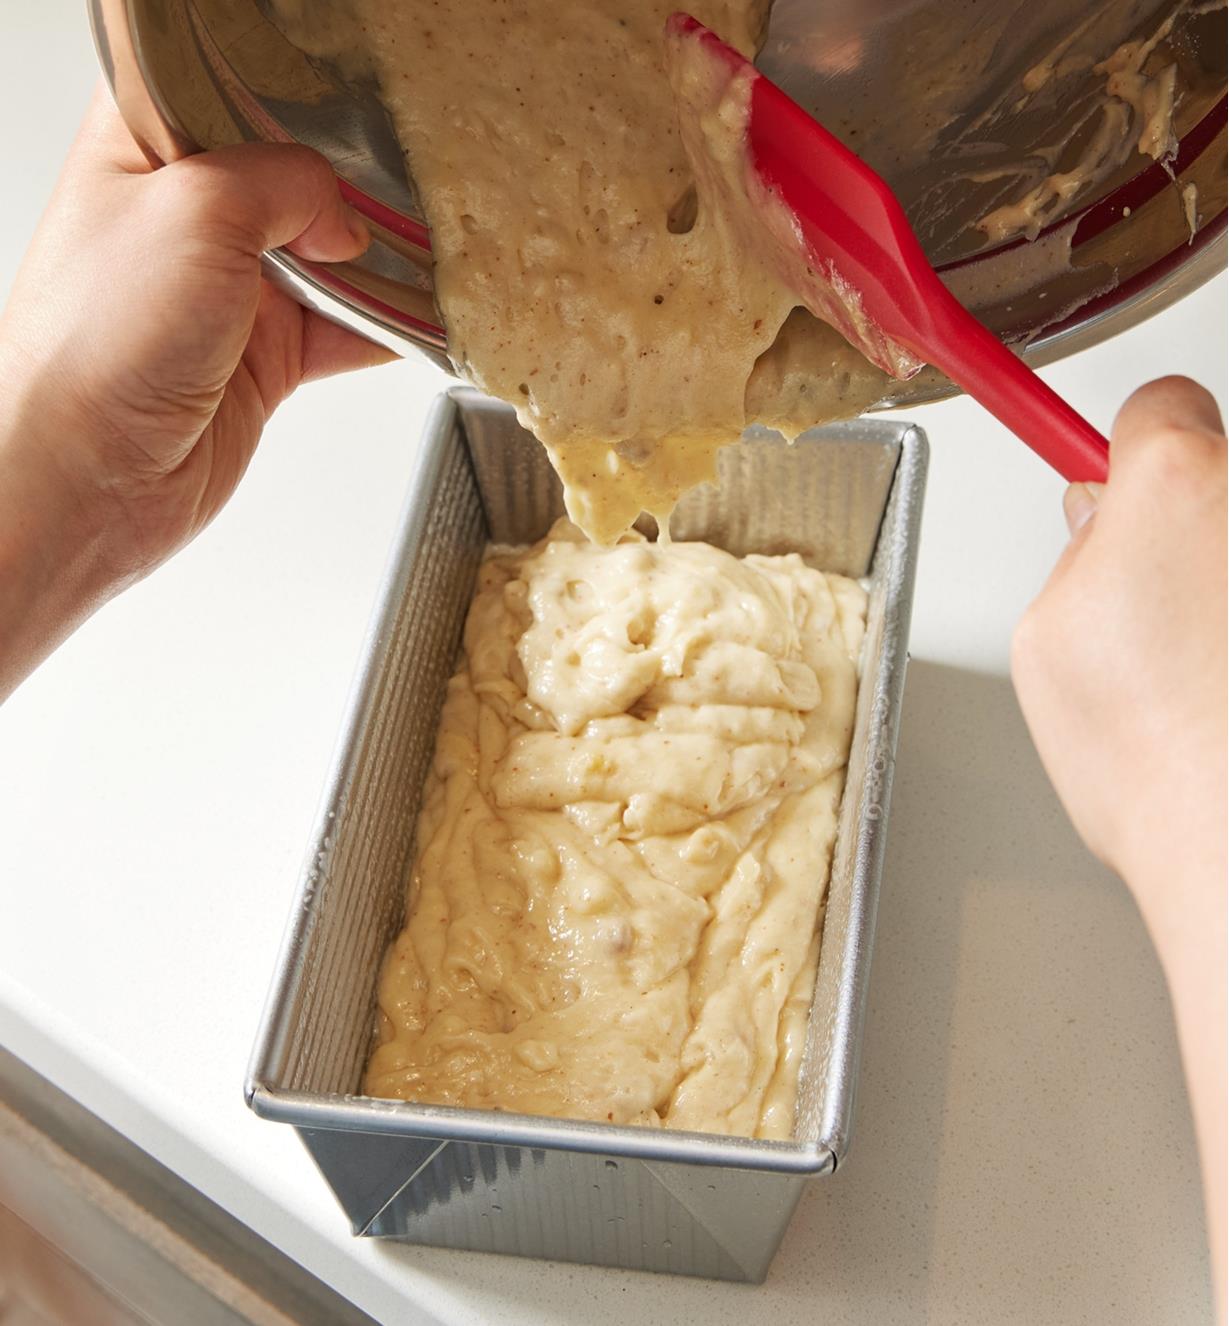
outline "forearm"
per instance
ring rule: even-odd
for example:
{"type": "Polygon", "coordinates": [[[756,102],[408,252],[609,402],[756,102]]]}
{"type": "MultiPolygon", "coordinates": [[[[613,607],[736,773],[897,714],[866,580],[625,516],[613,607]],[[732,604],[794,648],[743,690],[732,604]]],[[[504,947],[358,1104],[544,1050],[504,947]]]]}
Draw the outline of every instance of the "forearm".
{"type": "Polygon", "coordinates": [[[107,564],[105,527],[98,512],[88,509],[57,463],[53,442],[38,436],[35,405],[20,388],[13,373],[0,369],[0,701],[7,697],[33,668],[120,586],[107,564]]]}
{"type": "MultiPolygon", "coordinates": [[[[1226,869],[1224,828],[1213,815],[1203,830],[1183,838],[1181,851],[1128,877],[1156,945],[1169,985],[1201,1161],[1216,1300],[1223,1321],[1226,1271],[1226,1033],[1226,869]]],[[[1223,779],[1220,790],[1206,788],[1202,795],[1206,806],[1224,805],[1223,779]]]]}

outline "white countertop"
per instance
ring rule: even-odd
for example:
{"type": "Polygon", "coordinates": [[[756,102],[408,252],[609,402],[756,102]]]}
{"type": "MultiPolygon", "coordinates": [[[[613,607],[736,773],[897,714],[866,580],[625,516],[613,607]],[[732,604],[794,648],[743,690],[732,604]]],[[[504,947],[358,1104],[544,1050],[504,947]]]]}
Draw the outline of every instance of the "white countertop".
{"type": "MultiPolygon", "coordinates": [[[[853,1151],[839,1175],[810,1185],[765,1286],[755,1288],[357,1241],[293,1133],[248,1114],[241,1097],[242,1078],[360,641],[430,396],[446,384],[434,368],[409,363],[309,388],[279,412],[235,501],[189,551],[93,619],[0,710],[0,1042],[382,1322],[518,1323],[743,1322],[750,1313],[765,1323],[1205,1323],[1211,1317],[1195,1154],[1168,1005],[1156,962],[1128,894],[1075,840],[1032,752],[1006,676],[1010,629],[1064,543],[1057,479],[967,400],[914,411],[932,439],[932,461],[907,691],[853,1151]]],[[[6,289],[94,77],[83,6],[50,0],[6,13],[0,65],[7,187],[0,222],[0,291],[6,289]]],[[[1045,375],[1102,428],[1132,386],[1159,373],[1186,371],[1225,396],[1225,279],[1221,277],[1180,306],[1045,375]]]]}

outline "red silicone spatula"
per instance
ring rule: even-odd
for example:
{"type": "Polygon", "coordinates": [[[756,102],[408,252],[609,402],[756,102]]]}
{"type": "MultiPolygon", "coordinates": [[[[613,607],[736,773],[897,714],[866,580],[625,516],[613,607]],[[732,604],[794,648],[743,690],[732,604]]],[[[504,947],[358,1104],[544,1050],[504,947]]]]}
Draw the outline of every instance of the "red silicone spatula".
{"type": "MultiPolygon", "coordinates": [[[[1107,472],[1108,442],[959,303],[931,268],[900,204],[883,180],[744,58],[689,15],[675,13],[666,27],[671,76],[685,122],[696,85],[703,86],[710,110],[732,88],[742,97],[748,85],[745,169],[733,174],[714,165],[711,174],[732,205],[767,225],[767,245],[780,272],[814,314],[831,323],[875,362],[897,377],[908,377],[924,362],[936,365],[1070,481],[1104,481],[1107,472]]],[[[686,121],[682,129],[690,147],[704,136],[686,121]]]]}

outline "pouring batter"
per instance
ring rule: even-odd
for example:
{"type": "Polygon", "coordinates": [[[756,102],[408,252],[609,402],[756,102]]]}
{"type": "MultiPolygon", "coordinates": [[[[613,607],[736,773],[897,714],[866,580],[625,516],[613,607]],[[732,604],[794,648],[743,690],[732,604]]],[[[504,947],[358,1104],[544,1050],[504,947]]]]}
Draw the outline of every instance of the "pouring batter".
{"type": "MultiPolygon", "coordinates": [[[[882,395],[888,380],[833,330],[799,310],[779,346],[778,334],[799,300],[718,209],[697,194],[664,63],[663,29],[678,0],[606,0],[602,3],[557,4],[528,0],[478,6],[465,0],[389,5],[380,0],[274,0],[274,9],[290,40],[313,54],[376,79],[431,226],[437,296],[456,365],[479,387],[515,405],[521,421],[545,443],[566,486],[569,514],[593,539],[610,543],[646,509],[663,525],[680,494],[712,474],[715,452],[757,420],[792,434],[819,421],[857,415],[882,395]]],[[[704,0],[690,9],[743,53],[754,52],[768,8],[764,0],[704,0]]]]}

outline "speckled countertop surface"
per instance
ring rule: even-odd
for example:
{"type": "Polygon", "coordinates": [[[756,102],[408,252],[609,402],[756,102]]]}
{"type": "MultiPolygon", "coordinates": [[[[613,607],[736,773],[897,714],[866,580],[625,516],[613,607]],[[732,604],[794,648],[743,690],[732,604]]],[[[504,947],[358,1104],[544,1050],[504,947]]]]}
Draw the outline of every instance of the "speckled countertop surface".
{"type": "MultiPolygon", "coordinates": [[[[384,1323],[585,1323],[670,1322],[808,1324],[1206,1323],[1211,1317],[1194,1147],[1166,995],[1143,929],[1124,889],[1085,854],[1064,820],[1032,751],[1005,674],[1010,628],[1063,544],[1058,481],[966,400],[915,411],[934,447],[912,647],[853,1152],[840,1174],[810,1186],[765,1286],[754,1288],[352,1241],[330,1194],[291,1133],[250,1116],[241,1101],[242,1076],[361,636],[429,398],[445,380],[425,365],[406,364],[310,389],[278,415],[236,501],[186,555],[99,615],[0,711],[0,1041],[384,1323]]],[[[51,0],[6,14],[0,64],[7,188],[0,224],[0,290],[6,289],[93,79],[93,57],[81,5],[51,0]]],[[[1174,310],[1045,374],[1103,428],[1130,387],[1161,372],[1188,371],[1224,395],[1226,283],[1222,277],[1174,310]]]]}

